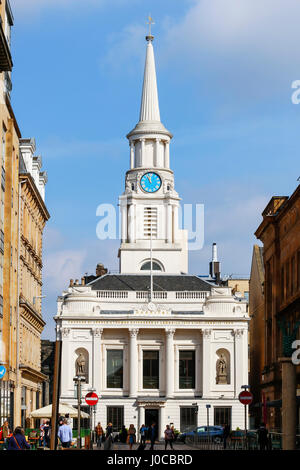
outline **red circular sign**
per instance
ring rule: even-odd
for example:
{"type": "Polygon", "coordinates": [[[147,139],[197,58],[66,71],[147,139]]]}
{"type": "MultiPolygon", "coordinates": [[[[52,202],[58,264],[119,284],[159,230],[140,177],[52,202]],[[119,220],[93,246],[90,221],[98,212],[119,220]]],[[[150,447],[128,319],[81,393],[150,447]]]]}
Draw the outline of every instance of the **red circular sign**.
{"type": "Polygon", "coordinates": [[[244,405],[249,405],[251,404],[253,400],[253,396],[251,392],[244,390],[246,391],[242,391],[239,395],[239,401],[244,405]]]}
{"type": "Polygon", "coordinates": [[[98,395],[92,391],[85,396],[85,400],[88,405],[93,406],[97,404],[99,399],[98,395]]]}

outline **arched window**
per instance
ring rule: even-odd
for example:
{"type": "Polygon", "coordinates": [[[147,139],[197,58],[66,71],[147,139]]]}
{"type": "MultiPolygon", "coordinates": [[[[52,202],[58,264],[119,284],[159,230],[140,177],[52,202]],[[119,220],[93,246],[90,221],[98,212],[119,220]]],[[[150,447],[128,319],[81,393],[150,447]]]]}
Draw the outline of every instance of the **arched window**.
{"type": "Polygon", "coordinates": [[[225,384],[230,384],[230,355],[229,351],[223,348],[221,348],[216,351],[216,384],[220,385],[225,384]]]}
{"type": "MultiPolygon", "coordinates": [[[[151,263],[150,261],[146,261],[141,267],[141,270],[145,270],[150,271],[151,267],[151,263]]],[[[152,264],[152,270],[161,271],[162,271],[162,267],[155,261],[153,261],[152,264]]]]}

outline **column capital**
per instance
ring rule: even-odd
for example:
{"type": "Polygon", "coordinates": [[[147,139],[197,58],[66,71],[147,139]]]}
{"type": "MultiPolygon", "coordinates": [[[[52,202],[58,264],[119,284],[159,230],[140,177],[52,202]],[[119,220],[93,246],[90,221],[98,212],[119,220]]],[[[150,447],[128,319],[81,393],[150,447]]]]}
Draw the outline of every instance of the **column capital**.
{"type": "Polygon", "coordinates": [[[232,330],[232,335],[237,338],[241,338],[244,332],[244,330],[242,329],[236,329],[232,330]]]}
{"type": "Polygon", "coordinates": [[[205,328],[201,330],[202,332],[203,337],[207,339],[211,337],[212,330],[210,329],[205,328]]]}
{"type": "Polygon", "coordinates": [[[61,332],[63,338],[68,338],[70,334],[70,328],[63,328],[62,327],[61,332]]]}
{"type": "Polygon", "coordinates": [[[131,338],[136,338],[139,332],[139,329],[137,328],[133,328],[131,329],[130,327],[129,332],[131,338]]]}
{"type": "Polygon", "coordinates": [[[176,330],[175,328],[166,328],[165,331],[167,337],[172,338],[173,338],[174,334],[175,334],[176,330]]]}
{"type": "Polygon", "coordinates": [[[93,328],[92,331],[92,335],[95,337],[100,337],[100,339],[103,333],[103,328],[93,328]]]}

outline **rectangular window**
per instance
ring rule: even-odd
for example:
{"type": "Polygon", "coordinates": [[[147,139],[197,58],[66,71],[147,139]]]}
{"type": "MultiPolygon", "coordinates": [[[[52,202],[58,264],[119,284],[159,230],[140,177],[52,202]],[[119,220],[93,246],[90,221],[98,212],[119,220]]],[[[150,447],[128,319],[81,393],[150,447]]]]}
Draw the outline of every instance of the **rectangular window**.
{"type": "Polygon", "coordinates": [[[0,250],[3,255],[4,253],[4,233],[1,229],[0,231],[0,250]]]}
{"type": "Polygon", "coordinates": [[[214,407],[214,425],[217,426],[229,425],[231,429],[231,412],[232,408],[230,407],[214,407]]]}
{"type": "Polygon", "coordinates": [[[123,350],[118,349],[116,350],[107,350],[107,388],[123,388],[123,350]]]}
{"type": "Polygon", "coordinates": [[[149,239],[150,239],[152,234],[152,239],[158,238],[157,237],[157,208],[155,207],[145,207],[144,210],[144,238],[149,239]]]}
{"type": "Polygon", "coordinates": [[[289,260],[286,264],[286,297],[289,298],[290,294],[290,265],[289,260]]]}
{"type": "Polygon", "coordinates": [[[108,406],[107,409],[107,424],[112,422],[113,431],[116,432],[120,432],[124,423],[124,407],[114,407],[108,406]]]}
{"type": "Polygon", "coordinates": [[[4,192],[5,190],[5,170],[2,166],[1,179],[1,187],[4,192]]]}
{"type": "Polygon", "coordinates": [[[290,285],[291,291],[291,295],[293,295],[295,291],[296,283],[295,266],[295,258],[294,255],[291,259],[291,280],[290,285]]]}
{"type": "Polygon", "coordinates": [[[1,294],[0,296],[0,316],[2,319],[3,315],[3,298],[1,294]]]}
{"type": "Polygon", "coordinates": [[[179,351],[179,389],[190,389],[195,388],[195,351],[179,351]]]}
{"type": "Polygon", "coordinates": [[[180,432],[188,432],[194,430],[197,426],[197,411],[198,411],[197,407],[181,407],[180,410],[180,432]]]}
{"type": "Polygon", "coordinates": [[[159,351],[155,351],[143,351],[143,389],[159,389],[159,351]]]}

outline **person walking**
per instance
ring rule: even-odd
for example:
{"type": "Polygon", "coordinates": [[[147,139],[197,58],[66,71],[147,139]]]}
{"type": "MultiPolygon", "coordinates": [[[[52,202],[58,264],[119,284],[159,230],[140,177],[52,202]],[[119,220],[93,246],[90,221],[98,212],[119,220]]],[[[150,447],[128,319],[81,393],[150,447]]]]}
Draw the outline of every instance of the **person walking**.
{"type": "Polygon", "coordinates": [[[140,429],[140,441],[145,447],[146,441],[146,439],[148,430],[147,426],[144,425],[146,424],[142,424],[141,428],[140,429]]]}
{"type": "Polygon", "coordinates": [[[154,423],[151,424],[149,435],[150,433],[150,441],[151,443],[150,450],[154,450],[154,446],[157,434],[156,429],[156,424],[154,423]]]}
{"type": "Polygon", "coordinates": [[[68,448],[70,448],[72,440],[72,431],[71,426],[67,424],[67,419],[64,419],[63,424],[59,427],[58,434],[58,438],[60,439],[63,449],[68,448]]]}
{"type": "Polygon", "coordinates": [[[108,423],[107,427],[106,428],[106,433],[104,446],[104,450],[108,450],[111,448],[113,441],[113,428],[112,423],[108,423]]]}
{"type": "Polygon", "coordinates": [[[259,447],[260,450],[267,450],[268,448],[268,431],[264,423],[261,423],[261,424],[257,431],[259,447]]]}
{"type": "Polygon", "coordinates": [[[51,421],[47,420],[44,426],[44,434],[43,447],[46,448],[44,447],[50,448],[50,422],[51,421]]]}
{"type": "Polygon", "coordinates": [[[104,431],[102,427],[100,422],[99,421],[95,429],[96,437],[97,448],[101,448],[101,445],[103,437],[104,431]]]}
{"type": "Polygon", "coordinates": [[[128,433],[126,428],[125,425],[122,425],[122,428],[120,434],[120,442],[124,443],[124,445],[127,441],[127,437],[128,433]]]}
{"type": "Polygon", "coordinates": [[[132,450],[133,444],[135,443],[136,439],[136,429],[135,429],[133,424],[130,424],[130,426],[128,432],[128,438],[129,450],[132,450]]]}
{"type": "Polygon", "coordinates": [[[167,448],[168,443],[170,447],[173,451],[173,445],[172,443],[174,439],[174,434],[169,425],[166,425],[166,428],[164,432],[165,444],[165,451],[167,448]]]}
{"type": "Polygon", "coordinates": [[[223,427],[223,448],[226,449],[227,447],[227,441],[230,435],[230,426],[228,424],[224,424],[223,427]]]}
{"type": "Polygon", "coordinates": [[[12,436],[9,438],[8,445],[8,450],[23,450],[30,449],[30,445],[27,442],[25,436],[24,430],[20,427],[19,426],[15,428],[15,429],[12,436]]]}

